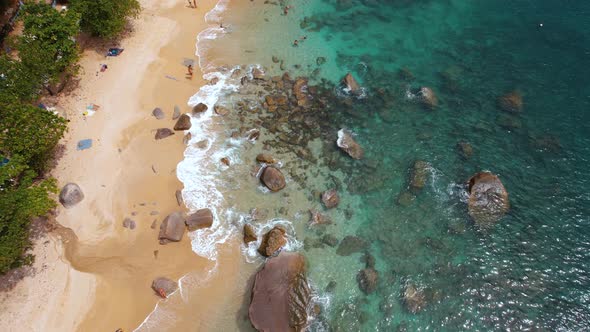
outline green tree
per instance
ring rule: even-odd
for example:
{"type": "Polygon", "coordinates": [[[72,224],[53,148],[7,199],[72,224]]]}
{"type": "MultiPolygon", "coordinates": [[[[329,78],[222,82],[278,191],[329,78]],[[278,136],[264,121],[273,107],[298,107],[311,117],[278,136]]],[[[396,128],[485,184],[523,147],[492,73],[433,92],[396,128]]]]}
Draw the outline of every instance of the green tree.
{"type": "Polygon", "coordinates": [[[23,33],[17,40],[16,46],[22,66],[44,84],[57,82],[64,74],[68,75],[75,74],[78,68],[77,63],[80,53],[75,38],[79,32],[79,14],[70,11],[58,12],[48,4],[27,2],[24,7],[22,18],[24,26],[23,33]]]}
{"type": "Polygon", "coordinates": [[[45,170],[50,155],[66,130],[66,121],[50,112],[30,105],[22,104],[0,106],[0,162],[7,158],[8,162],[0,166],[0,273],[4,273],[10,269],[32,261],[32,256],[25,254],[30,247],[29,236],[29,229],[30,221],[33,217],[45,215],[55,206],[55,202],[51,199],[50,194],[57,191],[55,179],[41,179],[37,176],[45,170]]]}
{"type": "Polygon", "coordinates": [[[81,15],[80,26],[82,30],[89,33],[94,36],[106,38],[111,38],[116,36],[123,31],[127,23],[128,18],[135,17],[139,14],[141,8],[138,0],[71,0],[70,5],[70,10],[77,12],[81,15]]]}

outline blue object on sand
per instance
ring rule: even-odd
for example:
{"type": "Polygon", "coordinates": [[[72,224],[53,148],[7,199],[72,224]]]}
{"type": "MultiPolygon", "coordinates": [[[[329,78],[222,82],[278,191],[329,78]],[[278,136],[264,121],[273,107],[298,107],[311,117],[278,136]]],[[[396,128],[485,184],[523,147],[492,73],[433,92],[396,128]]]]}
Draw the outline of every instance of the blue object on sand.
{"type": "Polygon", "coordinates": [[[47,110],[46,104],[45,106],[43,103],[40,103],[39,102],[38,107],[44,110],[47,110]]]}
{"type": "Polygon", "coordinates": [[[82,150],[89,149],[92,145],[92,139],[83,139],[85,140],[80,140],[77,145],[77,150],[82,150]]]}
{"type": "Polygon", "coordinates": [[[123,48],[110,48],[107,53],[107,56],[117,56],[121,54],[124,50],[123,48]]]}

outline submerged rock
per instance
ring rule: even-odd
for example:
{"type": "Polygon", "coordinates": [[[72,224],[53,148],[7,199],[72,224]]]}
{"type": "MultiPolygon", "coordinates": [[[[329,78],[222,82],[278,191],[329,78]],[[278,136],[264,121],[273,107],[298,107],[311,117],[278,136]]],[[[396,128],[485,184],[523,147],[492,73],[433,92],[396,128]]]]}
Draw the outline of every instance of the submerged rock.
{"type": "Polygon", "coordinates": [[[311,217],[309,226],[319,225],[330,224],[332,223],[331,219],[327,216],[314,209],[309,210],[311,217]]]}
{"type": "Polygon", "coordinates": [[[345,236],[336,250],[337,254],[341,256],[348,256],[354,253],[361,252],[367,247],[367,243],[359,237],[355,236],[345,236]]]}
{"type": "Polygon", "coordinates": [[[247,244],[254,241],[257,241],[257,237],[253,227],[249,224],[245,224],[243,228],[243,240],[245,244],[247,244]]]}
{"type": "Polygon", "coordinates": [[[505,215],[509,209],[509,203],[508,194],[500,179],[495,175],[489,172],[480,172],[471,177],[468,183],[468,190],[469,194],[468,205],[468,212],[475,222],[481,225],[487,225],[492,224],[497,221],[505,215]]]}
{"type": "Polygon", "coordinates": [[[260,331],[286,332],[295,331],[303,331],[307,326],[311,309],[311,292],[306,278],[305,263],[304,257],[297,253],[289,253],[283,252],[276,257],[268,259],[263,268],[256,274],[249,309],[249,317],[253,327],[260,331]]]}
{"type": "Polygon", "coordinates": [[[224,116],[230,113],[230,110],[227,108],[219,105],[215,105],[214,108],[215,113],[221,116],[224,116]]]}
{"type": "Polygon", "coordinates": [[[166,138],[175,134],[171,129],[167,128],[158,128],[155,135],[155,139],[158,140],[166,138]]]}
{"type": "Polygon", "coordinates": [[[351,73],[347,73],[343,79],[342,82],[345,87],[352,93],[356,93],[360,88],[360,86],[356,80],[352,75],[351,73]]]}
{"type": "Polygon", "coordinates": [[[191,127],[192,126],[190,116],[186,114],[182,114],[177,121],[174,127],[175,132],[176,131],[189,130],[191,127]]]}
{"type": "Polygon", "coordinates": [[[154,279],[151,286],[154,291],[162,298],[166,298],[171,294],[178,289],[178,283],[170,279],[164,277],[160,277],[155,279],[154,279]]]}
{"type": "Polygon", "coordinates": [[[410,172],[410,189],[414,194],[418,194],[423,188],[425,186],[429,176],[429,165],[426,161],[418,160],[414,162],[414,163],[410,172]]]}
{"type": "Polygon", "coordinates": [[[161,244],[166,244],[172,241],[177,242],[181,240],[183,235],[185,231],[185,221],[183,217],[181,212],[174,212],[167,216],[164,220],[160,226],[160,230],[158,238],[161,244]]]}
{"type": "Polygon", "coordinates": [[[351,157],[358,160],[362,159],[364,155],[364,152],[362,148],[353,138],[350,132],[343,129],[338,131],[337,146],[345,152],[351,157]]]}
{"type": "Polygon", "coordinates": [[[457,144],[457,148],[460,154],[463,159],[469,159],[473,154],[473,148],[471,144],[467,142],[460,142],[457,144]]]}
{"type": "Polygon", "coordinates": [[[426,299],[424,294],[422,290],[417,289],[415,285],[411,284],[408,284],[405,289],[403,295],[403,301],[405,306],[408,311],[415,314],[423,309],[426,305],[426,299]]]}
{"type": "Polygon", "coordinates": [[[324,203],[325,207],[329,209],[338,206],[340,200],[337,192],[336,189],[331,189],[322,193],[322,202],[324,203]]]}
{"type": "Polygon", "coordinates": [[[214,220],[213,215],[210,209],[206,208],[204,209],[200,209],[195,212],[188,217],[185,222],[187,227],[189,231],[194,231],[198,229],[204,228],[208,228],[212,226],[214,220]]]}
{"type": "Polygon", "coordinates": [[[263,153],[261,153],[256,156],[256,161],[260,163],[275,164],[276,162],[276,160],[269,154],[263,153]]]}
{"type": "Polygon", "coordinates": [[[378,278],[378,272],[373,268],[367,268],[360,271],[357,276],[357,280],[359,287],[365,294],[369,294],[375,291],[377,286],[378,278]]]}
{"type": "Polygon", "coordinates": [[[286,186],[285,178],[280,170],[274,167],[266,167],[261,176],[261,180],[267,188],[274,192],[280,191],[282,189],[286,186]]]}
{"type": "Polygon", "coordinates": [[[82,201],[84,199],[84,195],[81,189],[77,184],[73,183],[67,183],[62,189],[59,195],[59,200],[62,205],[67,208],[70,208],[82,201]]]}
{"type": "Polygon", "coordinates": [[[264,235],[261,242],[260,246],[258,250],[260,254],[266,257],[269,257],[273,255],[283,247],[287,242],[285,235],[286,231],[282,227],[276,226],[264,235]]]}
{"type": "Polygon", "coordinates": [[[252,77],[257,80],[263,80],[265,76],[265,73],[261,70],[258,68],[253,68],[252,71],[252,77]]]}
{"type": "Polygon", "coordinates": [[[522,111],[523,104],[523,100],[521,95],[518,91],[513,91],[498,98],[498,105],[501,110],[512,113],[517,113],[522,111]]]}

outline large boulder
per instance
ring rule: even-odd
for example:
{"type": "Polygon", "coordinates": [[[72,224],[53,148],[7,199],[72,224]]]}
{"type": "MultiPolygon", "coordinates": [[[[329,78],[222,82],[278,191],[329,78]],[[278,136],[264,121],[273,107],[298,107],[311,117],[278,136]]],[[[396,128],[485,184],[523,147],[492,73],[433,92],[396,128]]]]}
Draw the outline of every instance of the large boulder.
{"type": "Polygon", "coordinates": [[[414,162],[414,163],[410,171],[410,181],[409,185],[410,189],[414,194],[418,194],[423,188],[425,186],[429,176],[429,165],[426,161],[418,160],[414,162]]]}
{"type": "Polygon", "coordinates": [[[154,279],[152,283],[152,288],[157,294],[163,298],[166,298],[171,294],[178,289],[178,283],[170,279],[163,277],[159,277],[155,279],[154,279]]]}
{"type": "Polygon", "coordinates": [[[500,179],[495,175],[489,172],[480,172],[471,177],[468,183],[468,190],[469,194],[468,205],[468,212],[475,222],[481,225],[488,225],[497,221],[505,215],[509,209],[509,203],[508,194],[500,179]]]}
{"type": "Polygon", "coordinates": [[[280,191],[282,189],[286,186],[286,182],[284,176],[280,170],[274,167],[266,167],[261,176],[261,180],[265,185],[269,189],[274,192],[280,191]]]}
{"type": "Polygon", "coordinates": [[[79,203],[84,199],[84,195],[81,189],[77,184],[73,183],[67,183],[62,189],[59,195],[59,201],[64,207],[69,208],[79,203]]]}
{"type": "Polygon", "coordinates": [[[167,128],[158,128],[155,135],[155,139],[158,140],[166,138],[175,134],[171,129],[167,128]]]}
{"type": "Polygon", "coordinates": [[[152,115],[157,119],[160,120],[165,118],[165,115],[162,109],[158,107],[157,107],[152,111],[152,115]]]}
{"type": "Polygon", "coordinates": [[[252,291],[251,302],[249,308],[249,317],[253,327],[259,331],[285,332],[304,331],[307,325],[312,306],[310,288],[306,279],[305,260],[303,256],[297,253],[288,253],[284,252],[275,257],[268,260],[264,266],[256,275],[252,291]]]}
{"type": "Polygon", "coordinates": [[[512,113],[517,113],[522,111],[523,103],[522,95],[517,91],[513,91],[498,98],[498,105],[501,110],[512,113]]]}
{"type": "Polygon", "coordinates": [[[356,93],[360,88],[360,86],[356,80],[352,75],[351,73],[347,73],[343,79],[342,80],[343,85],[345,86],[348,91],[352,93],[356,93]]]}
{"type": "Polygon", "coordinates": [[[361,252],[367,247],[367,243],[359,237],[355,236],[345,236],[336,250],[337,254],[341,256],[348,256],[354,253],[361,252]]]}
{"type": "Polygon", "coordinates": [[[359,287],[365,294],[369,294],[375,291],[377,287],[378,277],[378,272],[373,268],[366,268],[362,270],[357,274],[357,280],[359,287]]]}
{"type": "Polygon", "coordinates": [[[261,153],[256,156],[256,161],[260,163],[273,164],[274,164],[277,162],[272,155],[264,153],[261,153]]]}
{"type": "Polygon", "coordinates": [[[197,114],[202,113],[206,111],[207,111],[208,107],[204,103],[200,103],[195,106],[194,106],[192,110],[193,114],[197,114]]]}
{"type": "Polygon", "coordinates": [[[340,199],[336,189],[331,189],[322,193],[322,197],[321,198],[326,208],[330,209],[336,207],[339,203],[340,199]]]}
{"type": "Polygon", "coordinates": [[[358,160],[362,159],[364,155],[364,151],[360,145],[354,140],[350,132],[346,130],[342,129],[338,131],[337,146],[345,152],[351,157],[358,160]]]}
{"type": "Polygon", "coordinates": [[[174,212],[167,216],[161,224],[158,238],[161,244],[166,244],[172,241],[177,242],[181,240],[186,228],[185,221],[181,212],[174,212]]]}
{"type": "Polygon", "coordinates": [[[174,127],[174,130],[177,131],[188,130],[190,129],[192,125],[190,116],[186,114],[182,114],[177,121],[174,127]]]}
{"type": "Polygon", "coordinates": [[[281,249],[285,244],[286,246],[287,241],[285,236],[286,232],[282,227],[276,226],[265,234],[262,239],[260,246],[258,250],[260,254],[266,257],[271,256],[281,249]]]}
{"type": "Polygon", "coordinates": [[[211,210],[207,208],[204,209],[200,209],[186,218],[186,225],[189,231],[194,231],[198,229],[211,227],[214,219],[211,210]]]}

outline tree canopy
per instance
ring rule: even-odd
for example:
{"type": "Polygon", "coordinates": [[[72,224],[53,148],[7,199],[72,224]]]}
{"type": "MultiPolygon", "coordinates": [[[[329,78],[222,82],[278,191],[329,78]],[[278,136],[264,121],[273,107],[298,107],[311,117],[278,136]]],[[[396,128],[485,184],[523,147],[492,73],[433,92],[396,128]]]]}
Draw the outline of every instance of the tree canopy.
{"type": "Polygon", "coordinates": [[[128,17],[136,17],[139,13],[141,8],[138,0],[71,0],[69,9],[75,11],[81,15],[80,26],[82,30],[91,34],[91,35],[106,38],[115,37],[123,31],[127,23],[128,17]]]}

